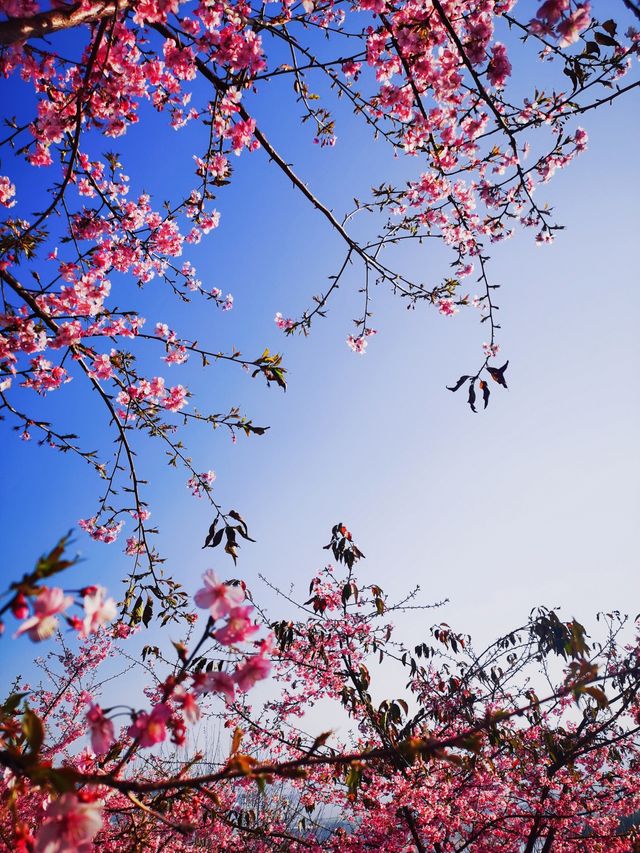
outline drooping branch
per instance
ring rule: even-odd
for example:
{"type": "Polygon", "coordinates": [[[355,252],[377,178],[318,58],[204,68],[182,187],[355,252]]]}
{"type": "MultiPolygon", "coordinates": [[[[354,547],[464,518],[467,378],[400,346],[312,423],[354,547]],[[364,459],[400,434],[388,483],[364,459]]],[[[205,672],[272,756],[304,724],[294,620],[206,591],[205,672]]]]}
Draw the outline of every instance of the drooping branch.
{"type": "MultiPolygon", "coordinates": [[[[333,213],[311,190],[258,127],[255,127],[253,135],[272,160],[292,183],[322,216],[326,218],[331,226],[347,245],[349,249],[359,255],[365,264],[369,265],[378,271],[385,279],[393,281],[404,281],[408,286],[410,283],[384,266],[357,243],[348,233],[333,213]]],[[[213,85],[218,93],[224,94],[228,88],[223,81],[214,74],[205,62],[200,59],[196,58],[195,63],[201,75],[213,85]]],[[[165,24],[156,23],[151,25],[158,33],[180,45],[180,38],[165,24]]],[[[238,115],[246,122],[252,118],[241,102],[238,106],[238,115]]]]}
{"type": "MultiPolygon", "coordinates": [[[[317,767],[348,767],[356,763],[374,763],[380,761],[394,761],[400,752],[411,763],[421,758],[446,758],[448,749],[477,750],[477,738],[497,725],[525,714],[557,699],[595,683],[608,681],[616,677],[618,673],[612,672],[601,675],[590,675],[563,687],[546,697],[508,711],[489,713],[476,724],[448,737],[414,737],[399,745],[362,750],[318,754],[310,753],[292,760],[260,762],[250,756],[233,755],[225,766],[215,772],[192,777],[181,776],[145,781],[135,778],[120,778],[108,773],[74,773],[79,783],[105,786],[124,793],[143,794],[153,792],[181,790],[196,790],[211,783],[247,778],[254,779],[275,777],[298,778],[309,769],[317,767]]],[[[30,759],[26,761],[12,752],[3,749],[0,753],[0,764],[20,775],[28,776],[31,768],[30,759]]]]}

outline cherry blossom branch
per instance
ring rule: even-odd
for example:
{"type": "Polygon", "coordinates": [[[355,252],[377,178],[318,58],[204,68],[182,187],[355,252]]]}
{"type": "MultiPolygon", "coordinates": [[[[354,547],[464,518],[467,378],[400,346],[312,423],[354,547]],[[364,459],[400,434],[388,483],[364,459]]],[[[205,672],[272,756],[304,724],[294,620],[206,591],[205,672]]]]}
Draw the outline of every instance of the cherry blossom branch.
{"type": "MultiPolygon", "coordinates": [[[[113,778],[110,774],[73,772],[77,782],[83,784],[103,785],[125,793],[140,794],[177,789],[196,789],[211,783],[244,778],[252,779],[270,777],[298,778],[309,769],[316,767],[343,767],[358,763],[367,763],[392,759],[399,754],[411,761],[424,757],[446,758],[446,749],[475,750],[478,736],[497,724],[516,717],[520,717],[560,696],[569,694],[577,689],[613,678],[613,673],[600,676],[591,676],[563,688],[554,694],[509,711],[502,711],[488,715],[485,719],[457,734],[442,738],[411,738],[407,741],[391,748],[381,747],[368,750],[323,755],[309,754],[297,759],[279,762],[260,762],[247,756],[231,757],[224,768],[219,771],[194,777],[161,779],[152,781],[113,778]]],[[[29,775],[29,762],[24,762],[19,756],[0,749],[0,764],[20,774],[29,775]]]]}

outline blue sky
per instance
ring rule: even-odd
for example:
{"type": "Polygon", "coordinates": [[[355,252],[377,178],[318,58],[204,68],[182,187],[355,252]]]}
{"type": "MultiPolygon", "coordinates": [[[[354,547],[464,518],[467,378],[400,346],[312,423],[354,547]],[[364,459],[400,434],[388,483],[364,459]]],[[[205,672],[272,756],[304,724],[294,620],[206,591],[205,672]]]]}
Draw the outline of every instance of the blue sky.
{"type": "MultiPolygon", "coordinates": [[[[200,407],[223,411],[233,404],[270,432],[234,444],[221,432],[191,430],[188,443],[199,470],[216,470],[216,499],[243,512],[258,543],[244,545],[237,571],[278,617],[273,595],[258,581],[259,572],[284,589],[295,583],[302,596],[314,571],[324,563],[330,526],[340,519],[347,523],[367,557],[359,576],[398,594],[418,583],[426,602],[449,598],[451,603],[427,620],[444,620],[485,640],[522,622],[534,605],[557,605],[586,622],[600,609],[640,610],[636,535],[638,512],[640,395],[635,375],[639,356],[637,275],[640,112],[636,96],[585,117],[590,149],[542,190],[566,227],[552,247],[536,248],[528,233],[495,248],[491,265],[499,291],[502,354],[509,359],[508,392],[496,388],[487,412],[475,415],[444,387],[479,361],[485,333],[471,310],[449,320],[422,306],[414,312],[382,290],[375,292],[373,326],[379,331],[364,357],[353,355],[344,342],[360,312],[359,277],[353,275],[307,338],[283,337],[272,321],[276,311],[295,316],[321,290],[341,260],[342,246],[261,152],[239,158],[232,185],[219,194],[222,224],[193,254],[202,278],[236,297],[233,312],[179,308],[159,286],[146,289],[143,308],[149,322],[164,320],[216,350],[236,346],[254,357],[266,346],[284,353],[290,383],[286,395],[224,364],[203,372],[193,364],[169,375],[196,391],[200,407]]],[[[3,423],[2,516],[6,581],[18,575],[80,518],[92,514],[101,486],[78,462],[18,440],[3,423]]],[[[338,127],[339,144],[331,151],[311,145],[311,132],[281,118],[300,111],[278,90],[255,109],[260,125],[337,211],[384,174],[386,154],[348,121],[338,127]]],[[[227,557],[199,548],[211,516],[206,504],[190,498],[184,473],[167,469],[160,450],[141,448],[153,518],[162,530],[157,542],[170,570],[192,593],[206,567],[233,574],[227,557]]],[[[144,122],[116,146],[137,184],[168,195],[189,176],[196,131],[151,133],[144,122]]],[[[98,406],[78,380],[50,397],[51,409],[70,428],[104,441],[98,406]]],[[[100,579],[116,592],[129,563],[119,547],[94,544],[78,532],[77,547],[88,558],[80,570],[83,580],[100,579]]],[[[441,260],[426,247],[408,251],[402,262],[422,279],[441,279],[441,260]]],[[[2,672],[6,677],[27,666],[34,649],[26,640],[12,645],[5,639],[2,672]]],[[[422,640],[426,629],[423,616],[407,620],[402,629],[410,640],[422,640]]],[[[18,90],[7,89],[19,109],[18,90]]]]}

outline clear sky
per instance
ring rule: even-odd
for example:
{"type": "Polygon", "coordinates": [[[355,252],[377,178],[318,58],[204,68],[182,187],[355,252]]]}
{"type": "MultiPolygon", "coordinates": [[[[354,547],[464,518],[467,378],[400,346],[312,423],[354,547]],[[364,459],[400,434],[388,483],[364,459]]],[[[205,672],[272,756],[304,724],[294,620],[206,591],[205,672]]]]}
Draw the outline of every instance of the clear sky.
{"type": "MultiPolygon", "coordinates": [[[[244,514],[258,543],[244,545],[237,571],[279,616],[272,594],[257,580],[260,572],[285,589],[294,582],[302,596],[314,571],[324,563],[331,524],[341,520],[349,526],[366,555],[360,577],[399,594],[419,582],[426,602],[449,598],[451,603],[427,620],[441,619],[486,641],[523,621],[536,604],[561,605],[566,615],[588,621],[601,608],[639,612],[638,552],[640,395],[636,373],[640,359],[638,265],[640,234],[639,102],[634,96],[584,118],[590,148],[544,190],[566,228],[551,247],[536,248],[530,233],[496,247],[492,262],[493,279],[504,286],[499,294],[502,354],[509,359],[508,392],[496,387],[488,411],[475,415],[444,387],[479,361],[485,333],[471,309],[450,320],[423,306],[412,312],[385,291],[375,292],[373,325],[378,331],[365,356],[353,355],[344,342],[360,309],[355,274],[307,338],[284,337],[272,322],[276,311],[295,316],[324,285],[340,262],[342,247],[261,152],[239,158],[233,182],[217,199],[223,223],[194,253],[202,279],[235,295],[233,312],[179,309],[159,286],[144,295],[147,321],[165,320],[215,350],[237,346],[253,358],[266,346],[284,353],[290,383],[286,395],[224,365],[203,372],[194,363],[171,374],[196,392],[201,407],[222,411],[234,404],[270,432],[232,445],[224,433],[192,430],[188,442],[198,470],[216,470],[216,499],[244,514]]],[[[4,579],[14,579],[79,518],[92,515],[101,485],[78,462],[18,440],[2,423],[2,514],[4,579]]],[[[338,210],[384,174],[382,149],[349,123],[338,127],[338,146],[322,151],[311,145],[310,131],[280,120],[300,110],[277,89],[271,99],[255,106],[259,123],[285,153],[295,150],[298,170],[338,210]]],[[[167,469],[161,451],[150,446],[141,452],[153,517],[162,530],[157,542],[170,570],[192,593],[207,566],[230,576],[233,568],[222,553],[200,550],[211,515],[205,502],[190,498],[184,473],[167,469]]],[[[190,173],[195,131],[149,134],[144,122],[117,146],[136,184],[167,195],[190,173]]],[[[99,437],[99,409],[78,380],[50,397],[51,407],[67,428],[99,437]]],[[[100,579],[119,595],[119,580],[129,565],[119,545],[99,546],[78,533],[77,546],[86,555],[82,580],[100,579]]],[[[34,650],[26,640],[15,644],[4,641],[2,671],[7,677],[26,667],[34,650]]],[[[403,261],[425,280],[442,278],[429,247],[408,251],[403,261]]],[[[407,639],[421,641],[427,628],[422,615],[402,625],[407,639]]],[[[19,90],[7,88],[18,110],[19,90]]]]}

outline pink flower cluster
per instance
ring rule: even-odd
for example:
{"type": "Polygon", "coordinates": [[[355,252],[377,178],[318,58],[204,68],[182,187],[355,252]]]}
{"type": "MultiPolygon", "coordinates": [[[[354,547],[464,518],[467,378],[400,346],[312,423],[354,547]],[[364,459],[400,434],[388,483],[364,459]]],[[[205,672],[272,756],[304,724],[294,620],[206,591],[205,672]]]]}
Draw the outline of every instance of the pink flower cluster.
{"type": "Polygon", "coordinates": [[[452,316],[456,314],[459,310],[452,299],[441,297],[437,302],[439,313],[445,316],[452,316]]]}
{"type": "Polygon", "coordinates": [[[142,379],[123,390],[117,395],[117,402],[123,407],[131,408],[134,412],[128,412],[122,408],[121,415],[125,420],[130,415],[135,414],[136,407],[146,403],[155,406],[160,406],[172,412],[178,412],[187,404],[188,390],[180,384],[166,389],[164,377],[154,377],[150,380],[142,379]]]}
{"type": "Polygon", "coordinates": [[[124,521],[111,521],[99,526],[97,522],[97,516],[86,519],[80,519],[78,522],[79,527],[89,534],[92,539],[108,544],[112,543],[116,540],[124,525],[124,521]]]}
{"type": "Polygon", "coordinates": [[[566,47],[577,41],[580,35],[591,24],[591,10],[589,2],[579,3],[573,9],[571,0],[547,0],[539,7],[535,17],[529,24],[532,31],[541,35],[555,37],[558,41],[560,47],[566,47]]]}
{"type": "Polygon", "coordinates": [[[93,839],[102,827],[102,803],[94,800],[86,800],[73,793],[65,793],[50,803],[46,810],[43,824],[35,839],[34,853],[91,853],[94,849],[93,839]]]}
{"type": "Polygon", "coordinates": [[[187,481],[187,485],[190,490],[192,495],[198,498],[202,497],[204,493],[210,491],[210,488],[216,478],[215,472],[209,470],[209,471],[196,474],[187,481]]]}
{"type": "Polygon", "coordinates": [[[365,354],[368,343],[365,337],[361,335],[356,337],[352,335],[349,335],[346,340],[346,342],[350,349],[354,352],[361,355],[365,354]]]}
{"type": "Polygon", "coordinates": [[[15,185],[5,176],[0,176],[0,205],[9,208],[14,206],[16,202],[15,197],[15,185]]]}
{"type": "Polygon", "coordinates": [[[97,756],[101,756],[108,752],[115,739],[115,732],[113,723],[105,714],[102,708],[97,704],[92,701],[88,698],[89,709],[86,714],[86,718],[89,729],[92,749],[97,756]]]}
{"type": "Polygon", "coordinates": [[[295,321],[290,318],[286,318],[279,312],[277,312],[274,318],[275,323],[278,328],[284,331],[291,329],[295,326],[295,321]]]}
{"type": "Polygon", "coordinates": [[[494,344],[487,343],[483,343],[482,348],[484,353],[487,358],[494,357],[497,355],[500,350],[499,344],[493,343],[494,344]]]}
{"type": "MultiPolygon", "coordinates": [[[[244,604],[246,593],[242,584],[223,584],[211,569],[203,575],[204,586],[195,593],[194,600],[198,607],[208,610],[211,624],[207,628],[207,635],[240,656],[232,671],[196,672],[190,675],[192,686],[188,690],[182,683],[187,676],[186,670],[178,679],[171,676],[161,685],[160,695],[150,710],[135,713],[126,734],[140,747],[147,748],[164,742],[171,732],[172,741],[177,744],[184,744],[187,722],[194,723],[200,716],[198,697],[208,693],[222,694],[228,704],[234,701],[237,690],[245,692],[251,689],[256,682],[267,677],[271,669],[272,636],[257,642],[253,639],[261,627],[251,619],[252,607],[244,604]],[[239,652],[238,646],[251,640],[255,643],[255,652],[247,654],[239,652]]],[[[91,701],[86,717],[91,732],[92,748],[96,754],[104,754],[114,742],[113,724],[97,704],[91,701]]]]}
{"type": "MultiPolygon", "coordinates": [[[[16,617],[23,620],[15,634],[16,637],[26,633],[32,641],[37,642],[50,638],[58,628],[59,618],[74,602],[73,597],[65,594],[61,588],[54,587],[50,588],[45,587],[40,589],[34,601],[32,615],[28,616],[29,611],[23,594],[14,603],[13,612],[16,617]]],[[[69,625],[77,631],[78,636],[82,639],[95,632],[115,618],[117,611],[115,601],[111,598],[105,598],[105,589],[93,586],[81,590],[84,610],[84,617],[71,616],[66,618],[69,625]]]]}
{"type": "Polygon", "coordinates": [[[65,368],[59,365],[54,366],[52,362],[41,356],[38,356],[31,360],[31,372],[27,379],[22,383],[23,387],[30,388],[43,395],[51,391],[58,389],[63,384],[70,382],[71,378],[65,368]]]}
{"type": "MultiPolygon", "coordinates": [[[[212,631],[212,636],[223,645],[234,647],[251,639],[259,630],[259,626],[251,620],[252,606],[241,606],[246,597],[243,585],[233,585],[222,583],[211,569],[203,575],[204,586],[196,592],[194,599],[197,606],[203,609],[207,609],[212,620],[217,621],[226,617],[226,622],[220,627],[212,631]]],[[[223,692],[230,701],[233,697],[233,685],[242,691],[250,689],[256,681],[265,678],[268,674],[270,667],[268,656],[271,649],[271,640],[269,638],[260,642],[258,653],[250,657],[231,674],[219,673],[208,674],[197,683],[198,692],[206,692],[212,690],[223,692]]]]}
{"type": "Polygon", "coordinates": [[[378,333],[373,329],[365,329],[363,333],[357,336],[349,335],[346,340],[346,342],[350,349],[354,352],[361,355],[365,354],[366,349],[368,345],[368,338],[378,333]]]}

